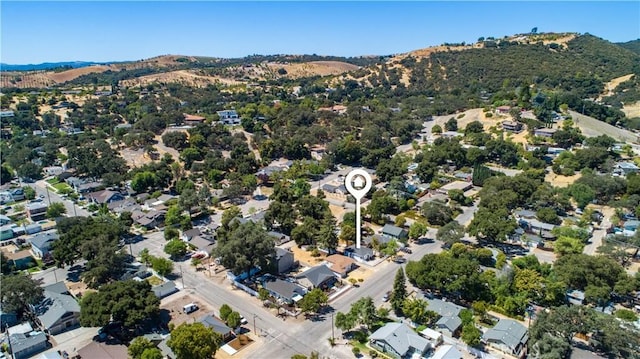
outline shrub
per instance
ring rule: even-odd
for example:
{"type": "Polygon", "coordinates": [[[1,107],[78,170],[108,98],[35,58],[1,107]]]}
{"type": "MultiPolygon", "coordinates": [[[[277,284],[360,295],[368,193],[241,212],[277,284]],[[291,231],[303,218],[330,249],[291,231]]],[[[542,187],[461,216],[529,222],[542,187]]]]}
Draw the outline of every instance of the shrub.
{"type": "Polygon", "coordinates": [[[357,358],[360,354],[360,349],[357,347],[353,347],[352,350],[353,353],[357,358]]]}

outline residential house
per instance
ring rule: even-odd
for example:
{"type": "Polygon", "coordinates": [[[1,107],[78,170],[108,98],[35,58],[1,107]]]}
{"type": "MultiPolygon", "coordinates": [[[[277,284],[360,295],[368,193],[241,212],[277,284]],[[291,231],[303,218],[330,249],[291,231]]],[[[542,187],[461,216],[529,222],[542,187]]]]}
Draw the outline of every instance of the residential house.
{"type": "Polygon", "coordinates": [[[453,345],[448,344],[440,346],[430,358],[431,359],[462,359],[464,358],[461,352],[453,345]]]}
{"type": "Polygon", "coordinates": [[[9,192],[14,202],[15,201],[19,201],[27,199],[26,198],[26,194],[25,196],[24,191],[22,188],[19,188],[15,189],[10,189],[9,192]]]}
{"type": "Polygon", "coordinates": [[[396,239],[387,235],[375,234],[372,236],[368,236],[363,238],[362,240],[364,245],[371,247],[376,247],[373,245],[375,241],[378,245],[385,245],[396,239]]]}
{"type": "Polygon", "coordinates": [[[277,247],[275,248],[274,265],[274,270],[276,270],[278,274],[283,274],[289,272],[293,268],[294,264],[294,255],[292,251],[277,247]]]}
{"type": "Polygon", "coordinates": [[[43,168],[43,172],[44,172],[46,176],[57,176],[63,173],[64,171],[64,167],[60,166],[49,166],[43,168]]]}
{"type": "Polygon", "coordinates": [[[51,335],[55,335],[79,325],[80,311],[80,306],[74,297],[70,295],[66,286],[62,283],[57,283],[51,286],[44,287],[44,300],[38,305],[35,308],[42,330],[51,335]]]}
{"type": "Polygon", "coordinates": [[[511,319],[500,319],[498,323],[492,328],[486,331],[482,336],[482,340],[492,347],[503,352],[518,358],[524,357],[526,353],[526,346],[528,339],[528,335],[527,328],[523,325],[516,321],[511,319]]]}
{"type": "Polygon", "coordinates": [[[195,246],[197,251],[204,252],[208,254],[212,252],[215,247],[215,241],[212,236],[206,235],[199,235],[192,238],[189,242],[189,244],[195,246]]]}
{"type": "Polygon", "coordinates": [[[523,128],[523,124],[519,122],[515,121],[503,121],[502,123],[502,127],[505,131],[517,133],[521,132],[523,128]]]}
{"type": "Polygon", "coordinates": [[[270,295],[279,300],[290,305],[301,300],[307,292],[305,288],[295,283],[290,282],[269,276],[262,283],[263,288],[269,291],[270,295]]]}
{"type": "Polygon", "coordinates": [[[35,354],[47,349],[49,344],[45,332],[33,331],[29,333],[20,333],[9,335],[10,344],[14,359],[24,359],[29,358],[35,354]]]}
{"type": "Polygon", "coordinates": [[[108,202],[107,207],[111,212],[119,214],[123,212],[131,212],[141,209],[140,205],[137,204],[134,200],[128,199],[124,199],[124,200],[108,202]]]}
{"type": "Polygon", "coordinates": [[[509,112],[511,109],[511,107],[509,106],[503,105],[505,106],[500,106],[496,108],[496,114],[500,114],[502,115],[509,114],[509,112]]]}
{"type": "Polygon", "coordinates": [[[385,235],[398,240],[403,240],[407,238],[408,236],[408,231],[403,228],[390,224],[385,224],[381,231],[383,235],[385,235]]]}
{"type": "Polygon", "coordinates": [[[45,256],[50,253],[52,243],[59,238],[58,234],[56,230],[49,230],[51,231],[42,232],[35,235],[27,239],[31,246],[31,251],[35,258],[41,259],[45,256]]]}
{"type": "MultiPolygon", "coordinates": [[[[287,235],[279,232],[273,231],[269,231],[267,234],[273,238],[276,245],[280,245],[288,242],[292,239],[287,235]]],[[[264,216],[264,211],[262,212],[262,220],[264,216]]]]}
{"type": "Polygon", "coordinates": [[[16,228],[16,224],[8,224],[0,227],[0,243],[1,241],[3,246],[6,243],[13,243],[12,239],[14,238],[14,228],[16,228]]]}
{"type": "Polygon", "coordinates": [[[14,117],[15,115],[14,111],[12,110],[1,110],[0,113],[0,118],[10,117],[14,117]]]}
{"type": "Polygon", "coordinates": [[[136,210],[132,212],[132,218],[134,222],[148,229],[159,227],[163,227],[164,223],[165,211],[152,210],[147,212],[136,210]]]}
{"type": "Polygon", "coordinates": [[[0,330],[4,331],[4,329],[15,325],[18,323],[17,316],[18,315],[14,312],[4,312],[1,307],[1,303],[0,306],[0,330]]]}
{"type": "Polygon", "coordinates": [[[571,290],[566,293],[566,296],[567,300],[570,304],[577,305],[583,305],[585,300],[585,292],[580,290],[571,290]]]}
{"type": "Polygon", "coordinates": [[[460,190],[464,192],[465,192],[473,188],[473,184],[471,182],[465,181],[454,181],[440,187],[437,191],[443,194],[448,194],[450,190],[460,190]]]}
{"type": "Polygon", "coordinates": [[[92,341],[90,343],[83,347],[78,350],[78,356],[82,359],[116,359],[129,358],[127,348],[124,344],[109,344],[92,341]]]}
{"type": "Polygon", "coordinates": [[[446,131],[441,134],[442,139],[443,138],[447,138],[451,139],[456,138],[463,137],[463,134],[455,131],[446,131]]]}
{"type": "Polygon", "coordinates": [[[631,173],[636,173],[638,172],[640,168],[638,166],[631,162],[618,162],[615,166],[614,174],[616,173],[620,175],[624,175],[625,176],[631,173]]]}
{"type": "Polygon", "coordinates": [[[41,202],[35,202],[33,203],[29,203],[25,206],[26,208],[27,214],[29,218],[33,221],[37,221],[42,220],[46,218],[46,212],[48,208],[48,207],[45,203],[41,202]]]}
{"type": "Polygon", "coordinates": [[[194,126],[204,123],[206,119],[205,117],[187,114],[183,114],[184,116],[184,121],[185,125],[194,126]]]}
{"type": "Polygon", "coordinates": [[[12,219],[5,215],[0,215],[0,226],[3,226],[12,223],[12,219]]]}
{"type": "Polygon", "coordinates": [[[333,272],[326,265],[322,264],[311,268],[300,274],[296,278],[301,285],[309,289],[318,288],[325,289],[331,287],[337,280],[337,278],[333,272]]]}
{"type": "Polygon", "coordinates": [[[543,222],[536,219],[518,219],[518,224],[526,231],[530,233],[539,235],[544,234],[551,234],[552,230],[556,227],[556,225],[543,222]]]}
{"type": "Polygon", "coordinates": [[[443,343],[443,337],[442,333],[430,328],[426,328],[419,332],[420,335],[424,337],[431,342],[432,342],[435,347],[443,343]]]}
{"type": "Polygon", "coordinates": [[[374,258],[374,253],[372,249],[367,247],[361,246],[360,248],[356,248],[354,244],[349,246],[344,249],[344,255],[353,258],[357,261],[364,262],[368,261],[374,258]]]}
{"type": "Polygon", "coordinates": [[[31,252],[27,249],[16,252],[5,253],[7,260],[12,263],[14,267],[18,270],[26,269],[31,267],[35,262],[34,258],[32,256],[31,252]]]}
{"type": "Polygon", "coordinates": [[[233,334],[232,329],[227,326],[224,322],[217,318],[212,313],[203,316],[198,319],[198,322],[202,323],[206,327],[213,329],[213,331],[221,335],[223,339],[223,342],[227,342],[233,338],[233,334]]]}
{"type": "Polygon", "coordinates": [[[129,123],[121,123],[123,124],[119,124],[114,127],[114,131],[120,130],[127,131],[131,130],[133,127],[133,125],[129,123]]]}
{"type": "Polygon", "coordinates": [[[348,273],[357,268],[356,263],[354,259],[340,254],[333,254],[326,257],[325,261],[330,270],[344,279],[348,274],[348,273]]]}
{"type": "Polygon", "coordinates": [[[255,175],[256,175],[259,180],[263,182],[268,182],[273,175],[273,174],[278,173],[284,171],[288,169],[288,167],[282,166],[274,166],[270,165],[262,168],[258,170],[255,175]]]}
{"type": "Polygon", "coordinates": [[[428,304],[427,309],[436,313],[440,316],[439,320],[435,323],[436,330],[450,337],[452,337],[456,335],[462,324],[459,314],[464,308],[456,304],[438,299],[431,299],[427,298],[426,300],[428,304]]]}
{"type": "Polygon", "coordinates": [[[625,236],[630,237],[634,236],[640,223],[640,221],[635,219],[633,220],[628,220],[624,222],[623,226],[623,230],[622,234],[625,236]]]}
{"type": "Polygon", "coordinates": [[[369,340],[371,346],[394,358],[399,359],[421,357],[425,357],[428,352],[433,349],[433,345],[426,339],[414,332],[410,327],[403,323],[392,322],[387,324],[380,328],[370,335],[369,340]]]}
{"type": "Polygon", "coordinates": [[[7,335],[12,336],[10,335],[19,334],[25,334],[29,333],[33,331],[33,327],[32,327],[30,322],[25,322],[18,324],[8,328],[6,328],[7,335]]]}
{"type": "Polygon", "coordinates": [[[332,194],[343,195],[344,196],[348,194],[348,192],[344,184],[333,184],[327,183],[322,185],[322,190],[326,193],[332,194]]]}
{"type": "Polygon", "coordinates": [[[162,284],[153,286],[152,290],[156,296],[160,299],[161,299],[172,294],[177,292],[179,290],[178,289],[173,281],[167,281],[163,283],[162,284]]]}
{"type": "Polygon", "coordinates": [[[233,125],[240,124],[240,118],[236,110],[225,110],[221,111],[218,111],[217,113],[219,117],[221,122],[224,124],[233,125]]]}
{"type": "Polygon", "coordinates": [[[90,193],[85,196],[88,200],[96,204],[107,204],[115,202],[124,200],[125,198],[121,193],[109,190],[103,190],[99,191],[90,193]]]}
{"type": "Polygon", "coordinates": [[[534,130],[534,135],[537,136],[551,138],[557,131],[557,129],[549,128],[540,128],[534,130]]]}
{"type": "Polygon", "coordinates": [[[21,227],[15,227],[14,230],[14,234],[32,234],[38,233],[42,231],[42,226],[39,224],[34,223],[29,225],[21,227]],[[18,231],[16,231],[16,228],[22,228],[24,231],[21,233],[18,231]]]}

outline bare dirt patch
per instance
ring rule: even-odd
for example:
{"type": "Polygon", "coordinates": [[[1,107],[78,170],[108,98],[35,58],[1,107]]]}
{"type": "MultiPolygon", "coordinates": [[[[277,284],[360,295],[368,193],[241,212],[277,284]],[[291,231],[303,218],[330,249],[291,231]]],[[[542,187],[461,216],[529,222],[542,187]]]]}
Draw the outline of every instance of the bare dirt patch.
{"type": "Polygon", "coordinates": [[[313,62],[280,64],[276,63],[270,63],[268,66],[274,70],[281,68],[284,68],[287,72],[287,77],[295,78],[302,77],[314,76],[318,75],[321,76],[336,75],[351,71],[357,70],[359,67],[355,65],[344,62],[336,61],[311,61],[313,62]]]}
{"type": "Polygon", "coordinates": [[[165,82],[179,83],[190,86],[203,87],[212,84],[221,83],[219,84],[232,85],[243,84],[243,82],[237,80],[215,76],[209,76],[198,70],[177,70],[167,72],[142,76],[135,79],[126,80],[122,81],[123,86],[128,86],[147,85],[153,83],[165,82]]]}
{"type": "Polygon", "coordinates": [[[558,175],[552,172],[548,172],[545,177],[545,181],[551,183],[553,186],[562,188],[567,187],[572,184],[581,177],[580,172],[572,176],[564,176],[558,175]]]}
{"type": "Polygon", "coordinates": [[[640,117],[640,101],[630,104],[624,104],[622,110],[628,118],[631,118],[640,117]]]}
{"type": "Polygon", "coordinates": [[[198,296],[191,294],[185,294],[177,298],[170,297],[171,300],[161,303],[160,308],[166,310],[169,316],[169,321],[177,326],[188,321],[193,321],[206,314],[214,312],[214,308],[207,304],[207,302],[198,296]],[[189,314],[185,314],[183,311],[184,306],[191,303],[193,303],[197,305],[199,309],[189,314]]]}
{"type": "Polygon", "coordinates": [[[100,65],[91,66],[59,72],[50,72],[46,75],[48,77],[57,83],[61,83],[65,82],[70,81],[80,76],[92,73],[99,73],[107,71],[111,68],[110,66],[100,65]]]}
{"type": "Polygon", "coordinates": [[[633,74],[629,74],[616,78],[613,79],[604,85],[604,91],[600,98],[613,95],[613,90],[619,85],[624,82],[629,80],[630,79],[635,75],[633,74]]]}

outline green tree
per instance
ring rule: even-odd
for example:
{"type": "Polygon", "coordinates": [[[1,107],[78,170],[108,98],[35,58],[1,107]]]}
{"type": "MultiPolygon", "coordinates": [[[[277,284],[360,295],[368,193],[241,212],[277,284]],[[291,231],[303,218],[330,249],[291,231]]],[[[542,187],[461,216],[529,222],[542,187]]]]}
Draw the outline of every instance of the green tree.
{"type": "Polygon", "coordinates": [[[26,199],[28,200],[32,200],[35,199],[36,195],[36,190],[31,187],[27,186],[23,186],[22,188],[26,199]]]}
{"type": "Polygon", "coordinates": [[[151,348],[145,349],[145,350],[142,354],[140,359],[164,359],[164,357],[160,349],[153,347],[155,348],[151,348]]]}
{"type": "Polygon", "coordinates": [[[205,326],[201,323],[198,322],[190,324],[184,323],[177,327],[171,332],[171,336],[167,343],[169,347],[175,353],[178,358],[201,359],[209,359],[213,357],[215,353],[222,343],[222,338],[220,334],[216,333],[212,329],[205,326]]]}
{"type": "Polygon", "coordinates": [[[453,117],[452,117],[445,123],[445,127],[446,131],[457,131],[458,129],[458,120],[453,117]]]}
{"type": "Polygon", "coordinates": [[[436,316],[434,312],[427,310],[427,301],[420,299],[411,299],[407,298],[403,304],[402,311],[406,317],[410,318],[414,323],[421,324],[426,324],[436,316]]]}
{"type": "Polygon", "coordinates": [[[155,173],[148,171],[142,171],[144,172],[139,172],[135,174],[131,182],[131,188],[138,193],[147,191],[152,189],[156,187],[159,182],[157,177],[155,173]]]}
{"type": "Polygon", "coordinates": [[[562,221],[554,209],[550,208],[540,208],[536,213],[537,218],[541,221],[547,223],[558,225],[561,224],[562,221]]]}
{"type": "Polygon", "coordinates": [[[235,274],[250,273],[251,269],[257,266],[263,268],[267,268],[269,259],[275,252],[275,246],[273,238],[269,235],[263,227],[253,222],[246,222],[237,226],[230,234],[227,238],[219,240],[218,246],[214,250],[215,255],[221,258],[221,264],[235,274]]]}
{"type": "Polygon", "coordinates": [[[338,312],[335,317],[335,326],[339,329],[344,333],[349,331],[355,326],[357,319],[355,316],[351,315],[351,313],[346,313],[338,312]]]}
{"type": "Polygon", "coordinates": [[[184,215],[182,209],[177,205],[173,205],[169,207],[165,216],[165,226],[173,226],[184,223],[186,221],[190,221],[189,217],[184,215]]]}
{"type": "Polygon", "coordinates": [[[442,202],[436,200],[436,201],[427,202],[423,205],[422,209],[422,213],[429,222],[430,224],[435,225],[442,226],[448,223],[452,220],[453,212],[447,205],[442,202]]]}
{"type": "Polygon", "coordinates": [[[59,202],[54,202],[49,205],[49,206],[46,211],[47,217],[52,219],[57,218],[61,216],[66,213],[66,208],[63,203],[59,202]]]}
{"type": "Polygon", "coordinates": [[[160,276],[166,276],[171,273],[172,273],[174,266],[173,262],[172,261],[165,258],[159,257],[153,257],[151,260],[151,266],[153,270],[157,272],[160,276]]]}
{"type": "Polygon", "coordinates": [[[4,276],[2,282],[2,290],[0,294],[2,306],[3,310],[9,313],[14,312],[20,317],[28,310],[29,306],[40,302],[43,298],[43,290],[38,283],[29,276],[22,274],[14,274],[12,275],[4,276]]]}
{"type": "Polygon", "coordinates": [[[220,309],[220,317],[225,323],[228,317],[233,311],[231,307],[227,304],[223,304],[220,309]]]}
{"type": "Polygon", "coordinates": [[[464,227],[454,220],[439,228],[436,234],[436,239],[445,243],[449,247],[456,243],[460,242],[463,237],[465,232],[464,227]]]}
{"type": "Polygon", "coordinates": [[[147,339],[143,337],[137,337],[129,344],[128,351],[129,356],[133,359],[141,359],[144,352],[148,349],[154,349],[155,345],[147,339]]]}
{"type": "Polygon", "coordinates": [[[469,323],[464,325],[462,331],[461,338],[463,342],[470,346],[479,346],[482,333],[473,323],[469,323]]]}
{"type": "Polygon", "coordinates": [[[416,240],[423,236],[427,233],[428,229],[426,225],[424,223],[417,221],[415,221],[409,228],[409,238],[416,240]]]}
{"type": "Polygon", "coordinates": [[[306,314],[310,314],[314,315],[319,312],[320,309],[328,303],[328,295],[318,288],[314,288],[314,289],[307,293],[300,302],[300,309],[306,314]]]}
{"type": "Polygon", "coordinates": [[[82,326],[104,326],[112,321],[121,323],[126,328],[133,328],[139,325],[144,321],[149,319],[156,318],[159,314],[159,307],[160,301],[151,289],[151,285],[145,281],[139,281],[128,280],[110,283],[101,286],[97,292],[91,292],[84,295],[80,303],[80,322],[82,326]]]}
{"type": "Polygon", "coordinates": [[[431,131],[433,135],[434,134],[440,134],[444,131],[443,130],[441,126],[436,124],[436,125],[433,126],[431,131]]]}
{"type": "Polygon", "coordinates": [[[583,249],[584,249],[584,245],[579,239],[575,238],[568,237],[562,236],[557,239],[554,243],[554,252],[560,256],[571,254],[577,254],[582,253],[583,249]]]}
{"type": "Polygon", "coordinates": [[[241,317],[239,313],[235,311],[233,311],[227,316],[226,320],[226,324],[231,328],[236,328],[240,326],[241,322],[241,317]]]}
{"type": "Polygon", "coordinates": [[[403,268],[400,267],[397,272],[394,280],[394,284],[393,291],[390,298],[391,306],[394,311],[398,316],[402,315],[402,308],[405,301],[407,297],[406,280],[403,268]]]}
{"type": "Polygon", "coordinates": [[[175,239],[168,241],[164,248],[164,252],[170,255],[171,258],[181,258],[186,254],[187,250],[187,244],[183,241],[178,239],[175,239]]]}
{"type": "Polygon", "coordinates": [[[164,230],[164,239],[167,241],[178,239],[180,235],[178,229],[171,227],[165,227],[164,230]]]}

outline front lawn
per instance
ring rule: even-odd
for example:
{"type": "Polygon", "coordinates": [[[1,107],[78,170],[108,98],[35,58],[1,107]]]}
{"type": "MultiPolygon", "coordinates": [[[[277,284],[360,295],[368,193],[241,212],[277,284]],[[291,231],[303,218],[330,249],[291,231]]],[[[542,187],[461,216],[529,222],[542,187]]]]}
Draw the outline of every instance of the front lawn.
{"type": "Polygon", "coordinates": [[[52,185],[52,186],[57,184],[60,183],[60,182],[57,177],[52,177],[54,178],[51,178],[45,181],[49,184],[52,185]]]}
{"type": "Polygon", "coordinates": [[[61,183],[57,183],[54,185],[53,186],[57,192],[62,193],[69,192],[71,191],[71,187],[67,184],[63,182],[59,182],[61,183]]]}

